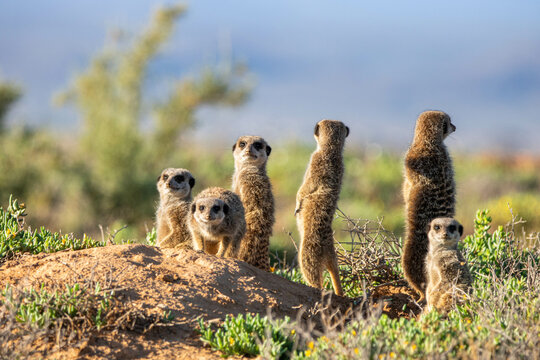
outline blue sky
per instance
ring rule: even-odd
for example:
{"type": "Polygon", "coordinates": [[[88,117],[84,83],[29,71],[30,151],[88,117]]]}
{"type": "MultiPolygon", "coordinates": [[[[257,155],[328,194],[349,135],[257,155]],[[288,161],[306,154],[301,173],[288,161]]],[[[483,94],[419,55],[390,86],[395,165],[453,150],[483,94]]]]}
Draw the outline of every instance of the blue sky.
{"type": "MultiPolygon", "coordinates": [[[[174,79],[196,71],[206,64],[214,64],[230,43],[234,57],[247,63],[256,80],[256,87],[249,103],[238,109],[204,109],[198,114],[201,121],[195,137],[207,136],[227,144],[243,133],[260,134],[273,144],[283,137],[310,139],[313,125],[322,118],[342,119],[351,129],[350,143],[376,143],[402,151],[410,141],[417,115],[425,109],[440,109],[449,113],[459,130],[447,141],[450,147],[462,150],[508,149],[540,153],[540,1],[460,1],[444,2],[422,1],[396,2],[324,1],[219,1],[199,0],[188,3],[188,12],[178,23],[174,35],[150,69],[147,83],[149,92],[166,89],[174,79]]],[[[102,48],[108,30],[116,28],[137,32],[147,23],[152,11],[167,2],[141,1],[23,1],[0,0],[0,77],[22,84],[26,95],[10,115],[10,121],[75,130],[79,124],[76,113],[51,106],[51,96],[66,86],[76,72],[84,69],[93,55],[102,48]]]]}

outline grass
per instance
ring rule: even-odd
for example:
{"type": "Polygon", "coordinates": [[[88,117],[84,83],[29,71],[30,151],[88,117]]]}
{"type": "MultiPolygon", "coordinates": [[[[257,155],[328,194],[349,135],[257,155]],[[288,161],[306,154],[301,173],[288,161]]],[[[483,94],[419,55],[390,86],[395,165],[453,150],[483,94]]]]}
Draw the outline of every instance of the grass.
{"type": "MultiPolygon", "coordinates": [[[[446,315],[433,311],[416,317],[391,319],[375,310],[368,313],[358,313],[351,319],[343,319],[344,326],[339,328],[326,324],[321,331],[306,328],[296,322],[287,322],[287,333],[297,334],[294,345],[287,348],[286,357],[296,359],[432,359],[472,358],[531,359],[540,357],[540,243],[540,235],[536,233],[530,234],[526,242],[515,230],[522,221],[513,217],[507,227],[498,226],[495,231],[491,231],[491,219],[488,210],[476,212],[474,234],[463,239],[460,246],[468,261],[474,279],[473,292],[464,304],[458,306],[446,315]],[[525,242],[531,245],[524,247],[525,242]]],[[[356,286],[345,287],[348,296],[356,298],[360,281],[367,285],[368,290],[380,284],[384,279],[370,276],[374,261],[354,261],[345,266],[349,268],[349,274],[358,274],[344,280],[356,281],[356,286]]],[[[385,279],[392,279],[396,275],[401,275],[397,259],[393,258],[395,243],[394,237],[378,240],[379,245],[363,243],[375,255],[383,258],[392,270],[385,279]]],[[[367,227],[351,227],[351,236],[358,240],[378,238],[389,233],[377,229],[373,222],[354,222],[367,227]]],[[[204,338],[209,339],[219,332],[226,346],[225,338],[233,342],[238,339],[226,325],[214,331],[201,323],[204,338]]],[[[301,277],[296,268],[289,268],[279,261],[274,272],[293,281],[301,281],[301,277]]],[[[263,358],[272,358],[271,354],[264,350],[262,341],[255,341],[249,353],[242,353],[240,348],[234,354],[263,354],[263,358]]],[[[206,342],[215,349],[223,352],[224,356],[232,354],[215,342],[206,342]]],[[[268,319],[266,324],[274,329],[283,329],[283,324],[275,325],[268,319]]],[[[242,318],[228,318],[228,323],[243,322],[242,318]]],[[[352,254],[364,251],[353,247],[352,254]]]]}
{"type": "MultiPolygon", "coordinates": [[[[473,292],[465,302],[446,315],[433,311],[417,317],[391,319],[376,309],[342,318],[339,327],[326,322],[318,329],[286,319],[279,320],[250,314],[234,317],[228,316],[220,326],[198,322],[202,341],[225,356],[235,355],[258,356],[265,358],[320,359],[467,358],[513,358],[520,359],[539,358],[540,352],[540,233],[522,233],[523,220],[513,215],[507,226],[497,226],[492,231],[493,221],[489,211],[483,210],[476,213],[473,232],[459,244],[474,277],[473,292]]],[[[89,281],[52,289],[38,288],[22,289],[7,287],[0,293],[0,357],[23,358],[36,354],[36,342],[54,343],[58,346],[65,346],[96,332],[118,329],[148,328],[158,322],[166,323],[173,320],[170,313],[150,319],[117,300],[112,288],[103,289],[96,283],[89,281]]],[[[393,233],[385,230],[380,221],[353,220],[342,213],[339,217],[347,227],[348,243],[338,244],[344,288],[347,296],[357,298],[368,294],[374,287],[402,278],[399,262],[400,241],[393,233]]],[[[0,209],[0,243],[3,260],[21,253],[49,252],[105,245],[85,237],[81,240],[42,229],[38,233],[25,227],[25,206],[11,198],[8,207],[0,209]]],[[[297,267],[288,263],[286,255],[275,260],[273,272],[292,281],[304,282],[297,267]]],[[[147,232],[147,243],[155,242],[155,228],[147,232]]],[[[327,288],[332,288],[327,278],[327,288]]]]}
{"type": "Polygon", "coordinates": [[[97,241],[85,235],[81,239],[75,238],[73,234],[63,234],[56,232],[52,232],[42,227],[38,230],[33,231],[29,228],[25,227],[25,221],[26,211],[25,204],[18,201],[10,196],[7,208],[0,207],[0,263],[4,260],[21,253],[28,253],[32,254],[57,252],[68,249],[72,250],[76,250],[100,246],[105,246],[106,241],[97,241]]]}
{"type": "Polygon", "coordinates": [[[210,325],[206,325],[200,318],[198,331],[203,342],[213,348],[222,352],[224,356],[235,355],[242,355],[253,356],[260,355],[261,351],[269,355],[274,359],[279,359],[288,358],[288,354],[292,353],[295,342],[295,332],[288,331],[284,328],[291,322],[289,318],[275,321],[271,321],[266,317],[262,317],[258,314],[254,315],[248,313],[245,316],[241,314],[235,317],[227,316],[225,320],[221,326],[214,331],[210,325]]]}

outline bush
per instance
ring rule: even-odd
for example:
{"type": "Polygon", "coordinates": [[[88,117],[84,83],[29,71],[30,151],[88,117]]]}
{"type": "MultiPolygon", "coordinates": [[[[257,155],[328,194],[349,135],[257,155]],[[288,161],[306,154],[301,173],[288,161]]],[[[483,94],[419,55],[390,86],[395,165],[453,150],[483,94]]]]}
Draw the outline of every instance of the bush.
{"type": "Polygon", "coordinates": [[[77,239],[71,234],[63,235],[59,233],[50,231],[41,226],[39,231],[26,228],[24,218],[27,214],[25,204],[21,203],[10,196],[9,203],[7,208],[0,207],[0,262],[19,253],[27,253],[36,254],[45,252],[50,253],[69,249],[76,250],[100,246],[105,246],[105,241],[96,241],[84,235],[82,239],[77,239]]]}
{"type": "Polygon", "coordinates": [[[292,352],[296,337],[294,332],[288,332],[284,331],[283,327],[290,322],[290,318],[275,321],[271,321],[266,317],[261,318],[259,314],[253,316],[249,313],[244,316],[241,314],[235,317],[227,316],[223,324],[217,330],[213,330],[210,325],[205,325],[202,319],[199,319],[199,332],[203,341],[214,349],[222,352],[224,356],[239,355],[255,356],[261,354],[261,347],[266,349],[267,353],[274,359],[289,358],[292,352]]]}
{"type": "Polygon", "coordinates": [[[446,315],[434,311],[421,315],[418,319],[410,318],[390,319],[385,315],[372,314],[366,318],[359,316],[349,324],[344,331],[326,331],[322,334],[312,334],[312,340],[308,342],[305,353],[299,353],[297,358],[324,359],[332,358],[341,359],[358,358],[362,359],[427,358],[447,359],[454,358],[537,358],[540,354],[540,295],[537,291],[540,287],[540,243],[538,234],[533,234],[528,241],[532,243],[530,249],[524,249],[516,245],[526,243],[514,233],[515,218],[506,229],[501,227],[490,234],[491,221],[488,210],[477,212],[474,234],[465,238],[461,246],[467,257],[475,280],[473,286],[474,291],[469,300],[446,315]]]}

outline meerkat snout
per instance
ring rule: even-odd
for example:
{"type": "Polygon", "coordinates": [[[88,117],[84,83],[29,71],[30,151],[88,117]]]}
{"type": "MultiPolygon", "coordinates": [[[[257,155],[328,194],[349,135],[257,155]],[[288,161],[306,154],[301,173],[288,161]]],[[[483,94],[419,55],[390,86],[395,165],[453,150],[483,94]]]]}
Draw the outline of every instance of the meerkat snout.
{"type": "Polygon", "coordinates": [[[463,234],[463,227],[460,223],[455,220],[451,218],[437,218],[432,221],[428,226],[426,231],[429,238],[438,243],[442,243],[446,245],[455,246],[463,234]]]}
{"type": "Polygon", "coordinates": [[[240,158],[244,162],[264,163],[267,159],[270,154],[272,149],[263,139],[258,140],[253,137],[244,136],[239,138],[232,148],[233,152],[235,158],[240,158]]]}
{"type": "Polygon", "coordinates": [[[184,169],[166,168],[162,173],[157,180],[157,186],[159,191],[164,195],[169,194],[181,198],[191,198],[191,191],[195,184],[195,180],[189,171],[184,169]]]}
{"type": "Polygon", "coordinates": [[[229,206],[219,199],[213,198],[204,198],[206,199],[201,199],[196,202],[192,204],[191,211],[199,222],[206,223],[218,224],[222,221],[227,214],[229,210],[229,206]]]}

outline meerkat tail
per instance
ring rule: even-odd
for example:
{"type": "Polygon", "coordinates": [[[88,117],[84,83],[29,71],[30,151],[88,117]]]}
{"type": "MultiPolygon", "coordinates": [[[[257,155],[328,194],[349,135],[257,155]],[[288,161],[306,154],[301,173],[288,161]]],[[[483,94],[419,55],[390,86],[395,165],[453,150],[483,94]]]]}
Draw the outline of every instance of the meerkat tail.
{"type": "Polygon", "coordinates": [[[330,274],[334,290],[337,295],[342,296],[344,295],[339,275],[339,268],[336,257],[332,255],[327,261],[327,268],[330,274]]]}

